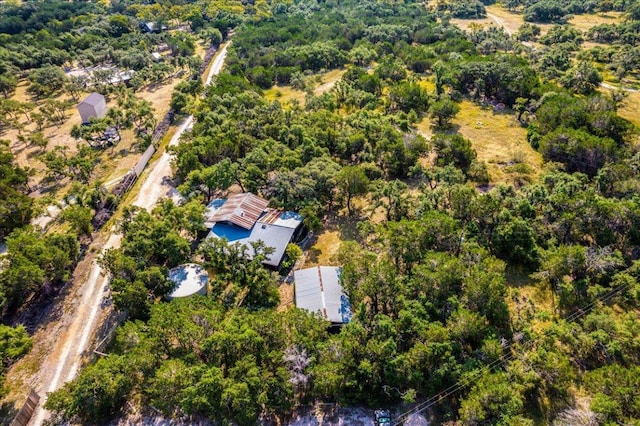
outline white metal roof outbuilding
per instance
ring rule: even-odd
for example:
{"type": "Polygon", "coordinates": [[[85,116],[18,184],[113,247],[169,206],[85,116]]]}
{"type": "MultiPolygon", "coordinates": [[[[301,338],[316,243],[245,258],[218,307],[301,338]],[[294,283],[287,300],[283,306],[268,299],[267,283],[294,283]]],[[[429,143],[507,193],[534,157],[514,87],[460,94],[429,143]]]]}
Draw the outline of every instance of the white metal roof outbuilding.
{"type": "Polygon", "coordinates": [[[343,290],[340,284],[340,274],[341,268],[329,266],[318,266],[310,268],[294,271],[295,291],[296,306],[301,309],[305,309],[312,312],[318,312],[326,319],[330,321],[334,324],[343,324],[348,323],[351,319],[352,315],[350,303],[343,290]]]}

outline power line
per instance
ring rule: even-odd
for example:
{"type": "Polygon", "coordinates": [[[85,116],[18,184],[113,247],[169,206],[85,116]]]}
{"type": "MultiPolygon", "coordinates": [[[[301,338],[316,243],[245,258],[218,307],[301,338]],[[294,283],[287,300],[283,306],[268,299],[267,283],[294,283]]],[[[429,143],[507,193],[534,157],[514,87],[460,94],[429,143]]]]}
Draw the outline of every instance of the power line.
{"type": "MultiPolygon", "coordinates": [[[[436,394],[403,413],[394,420],[393,426],[400,426],[412,415],[417,414],[426,410],[445,398],[449,397],[468,385],[474,380],[478,378],[487,370],[491,370],[500,366],[513,359],[516,355],[515,351],[511,351],[483,367],[466,378],[461,380],[436,394]]],[[[626,283],[600,296],[593,301],[564,318],[565,321],[572,322],[589,313],[598,302],[603,303],[609,300],[629,287],[632,283],[626,283]]],[[[521,350],[527,349],[537,341],[533,339],[523,344],[521,350]]],[[[505,351],[510,349],[515,343],[510,343],[504,347],[505,351]]]]}

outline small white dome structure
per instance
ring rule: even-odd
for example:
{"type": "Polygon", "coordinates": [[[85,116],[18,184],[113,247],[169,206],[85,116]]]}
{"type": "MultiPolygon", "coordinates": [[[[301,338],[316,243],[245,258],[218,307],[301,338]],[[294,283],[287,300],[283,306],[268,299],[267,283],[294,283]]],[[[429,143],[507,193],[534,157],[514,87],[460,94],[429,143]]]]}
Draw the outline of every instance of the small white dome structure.
{"type": "Polygon", "coordinates": [[[197,294],[202,295],[207,295],[209,278],[208,274],[201,265],[189,263],[172,268],[169,272],[169,280],[175,284],[175,288],[171,293],[166,295],[167,300],[172,300],[176,298],[189,297],[197,294]]]}

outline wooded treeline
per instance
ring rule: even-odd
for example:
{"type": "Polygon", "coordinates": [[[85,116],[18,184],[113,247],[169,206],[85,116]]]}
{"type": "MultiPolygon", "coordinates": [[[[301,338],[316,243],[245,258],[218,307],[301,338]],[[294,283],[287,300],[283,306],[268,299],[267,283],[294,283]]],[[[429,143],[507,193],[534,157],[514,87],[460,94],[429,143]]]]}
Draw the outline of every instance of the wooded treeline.
{"type": "Polygon", "coordinates": [[[434,407],[439,420],[453,424],[533,425],[538,422],[566,425],[582,421],[603,424],[633,423],[640,418],[638,389],[640,274],[640,207],[637,193],[639,156],[634,125],[616,114],[621,98],[599,91],[592,80],[571,84],[552,76],[540,75],[541,66],[511,43],[498,48],[486,47],[491,34],[463,34],[415,2],[324,1],[303,0],[272,6],[270,16],[250,18],[237,29],[226,72],[218,76],[204,99],[194,104],[196,124],[175,151],[176,178],[189,203],[180,207],[165,201],[150,214],[129,209],[122,223],[124,246],[102,258],[113,277],[114,303],[129,314],[110,352],[49,398],[47,405],[61,419],[84,423],[103,422],[124,412],[126,400],[151,405],[167,416],[203,416],[221,423],[251,424],[271,418],[286,419],[294,406],[319,400],[378,406],[403,401],[419,401],[461,382],[462,390],[434,407]],[[302,212],[309,228],[321,229],[327,216],[343,215],[358,224],[350,235],[346,233],[334,262],[342,266],[342,283],[354,309],[353,320],[334,335],[319,317],[293,308],[277,311],[277,277],[260,267],[262,248],[252,260],[243,249],[208,240],[197,245],[202,204],[236,186],[268,197],[273,205],[302,212]],[[512,165],[523,173],[516,185],[486,185],[491,179],[472,145],[450,125],[462,98],[505,108],[528,130],[528,139],[547,164],[537,179],[523,163],[512,165]],[[167,292],[165,269],[196,257],[212,272],[212,295],[163,303],[159,297],[167,292]],[[265,100],[261,91],[277,83],[306,89],[313,71],[346,66],[346,71],[330,90],[287,105],[265,100]],[[427,117],[435,134],[429,141],[416,131],[416,123],[427,117]]]}

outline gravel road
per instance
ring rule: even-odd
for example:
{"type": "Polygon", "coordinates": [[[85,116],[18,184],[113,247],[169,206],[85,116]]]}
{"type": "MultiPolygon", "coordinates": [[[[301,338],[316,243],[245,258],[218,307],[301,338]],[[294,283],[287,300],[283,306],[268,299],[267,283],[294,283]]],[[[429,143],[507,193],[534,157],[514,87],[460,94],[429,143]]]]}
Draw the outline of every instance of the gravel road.
{"type": "MultiPolygon", "coordinates": [[[[58,389],[65,383],[74,379],[82,363],[84,356],[91,350],[88,346],[95,332],[99,316],[109,297],[109,277],[105,276],[102,269],[95,261],[96,256],[89,256],[84,262],[91,262],[88,274],[77,279],[83,283],[76,284],[64,306],[65,313],[58,324],[51,326],[59,334],[51,338],[52,342],[33,381],[32,386],[41,396],[40,403],[33,415],[29,425],[40,426],[49,418],[49,414],[43,407],[47,393],[58,389]]],[[[160,198],[171,194],[171,157],[167,152],[163,152],[159,160],[150,165],[148,174],[143,178],[139,195],[133,204],[149,210],[152,208],[160,198]]],[[[207,84],[222,68],[227,51],[228,43],[215,57],[206,80],[207,84]]],[[[180,126],[168,145],[177,144],[182,133],[192,127],[193,117],[189,116],[180,126]]],[[[120,245],[121,235],[113,232],[101,249],[116,248],[120,245]]]]}

